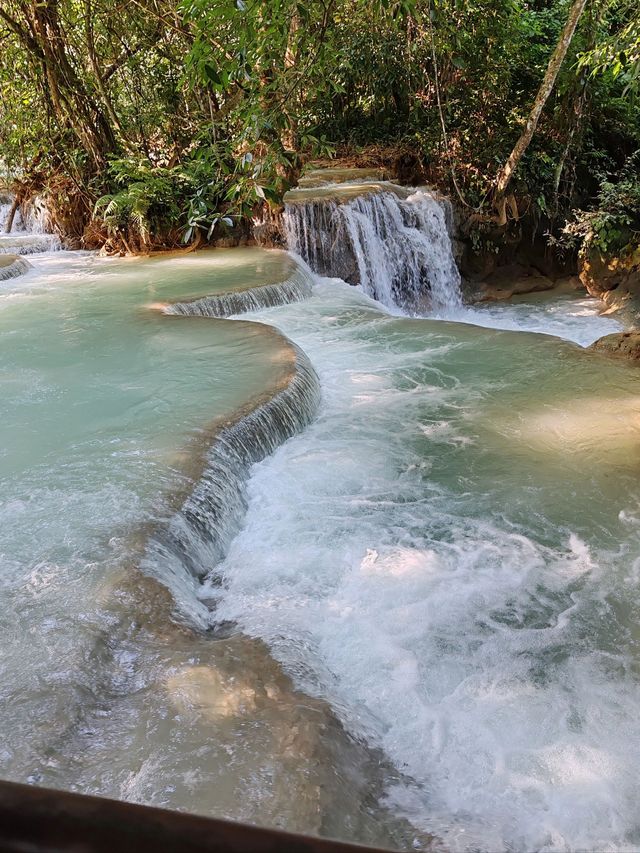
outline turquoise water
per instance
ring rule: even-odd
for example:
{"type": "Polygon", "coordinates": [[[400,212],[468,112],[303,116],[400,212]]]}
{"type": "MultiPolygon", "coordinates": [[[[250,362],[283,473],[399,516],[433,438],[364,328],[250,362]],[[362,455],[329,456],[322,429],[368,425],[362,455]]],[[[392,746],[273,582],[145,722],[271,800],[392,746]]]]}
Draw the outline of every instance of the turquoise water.
{"type": "MultiPolygon", "coordinates": [[[[329,761],[325,741],[338,739],[335,733],[319,736],[317,722],[328,717],[325,707],[297,694],[261,645],[237,636],[213,639],[183,623],[168,592],[136,568],[150,532],[164,525],[176,507],[175,494],[189,494],[214,419],[225,418],[278,382],[291,357],[277,334],[250,322],[167,316],[146,307],[153,302],[272,281],[293,267],[287,255],[251,249],[154,260],[104,260],[90,254],[61,252],[32,258],[34,269],[27,276],[5,283],[0,291],[0,608],[0,773],[1,777],[317,832],[325,819],[317,798],[328,786],[329,761]]],[[[336,796],[349,803],[350,792],[335,784],[336,796]]],[[[152,571],[162,582],[164,566],[155,564],[152,571]]],[[[362,807],[354,798],[350,815],[362,807]]]]}
{"type": "Polygon", "coordinates": [[[162,315],[153,305],[273,281],[291,270],[287,256],[252,249],[151,260],[107,260],[76,252],[33,257],[34,271],[0,288],[0,633],[0,773],[2,777],[417,850],[434,834],[450,849],[638,849],[637,767],[640,756],[637,613],[640,518],[638,507],[640,396],[635,369],[583,351],[583,346],[618,326],[591,301],[575,296],[459,310],[447,321],[397,316],[341,281],[317,280],[311,299],[229,321],[162,315]],[[279,336],[253,320],[279,328],[308,354],[320,377],[323,399],[317,420],[250,471],[247,513],[223,563],[209,567],[203,588],[187,575],[190,593],[177,601],[161,558],[144,575],[137,567],[150,533],[163,528],[198,476],[214,420],[225,419],[283,378],[291,357],[279,336]]]}

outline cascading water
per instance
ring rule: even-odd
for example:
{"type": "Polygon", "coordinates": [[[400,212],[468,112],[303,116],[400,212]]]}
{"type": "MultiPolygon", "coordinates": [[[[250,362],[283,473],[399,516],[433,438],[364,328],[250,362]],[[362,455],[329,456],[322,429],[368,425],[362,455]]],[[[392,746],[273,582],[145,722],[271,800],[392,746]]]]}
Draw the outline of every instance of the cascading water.
{"type": "MultiPolygon", "coordinates": [[[[248,513],[223,562],[212,571],[201,597],[212,608],[211,625],[230,623],[265,642],[304,691],[329,699],[349,731],[377,746],[414,782],[388,785],[389,800],[416,824],[441,837],[450,851],[638,849],[636,764],[640,758],[634,628],[638,610],[628,591],[636,588],[640,548],[636,502],[637,472],[627,464],[640,439],[639,403],[631,371],[550,336],[497,331],[461,324],[392,316],[340,281],[323,281],[309,301],[258,316],[275,324],[307,352],[320,376],[324,404],[310,427],[253,468],[248,487],[248,513]]],[[[604,318],[575,305],[583,313],[581,335],[598,336],[604,318]]]]}
{"type": "Polygon", "coordinates": [[[51,251],[61,248],[61,242],[58,236],[52,233],[51,221],[46,205],[43,200],[37,197],[26,206],[19,206],[15,212],[10,231],[6,232],[13,207],[13,197],[4,195],[0,204],[0,253],[20,255],[33,254],[51,251]]]}
{"type": "Polygon", "coordinates": [[[2,195],[0,198],[0,232],[4,234],[12,206],[12,202],[9,196],[2,195]]]}
{"type": "Polygon", "coordinates": [[[23,257],[18,257],[6,256],[4,259],[0,258],[0,282],[15,278],[27,272],[30,268],[29,264],[23,257]],[[3,263],[4,260],[8,260],[8,263],[3,263]]]}
{"type": "Polygon", "coordinates": [[[246,482],[252,465],[307,425],[315,414],[319,396],[316,374],[303,353],[273,328],[252,322],[167,317],[147,308],[158,300],[186,303],[208,293],[243,288],[238,295],[296,280],[295,265],[286,253],[251,248],[209,252],[185,257],[126,260],[63,252],[34,258],[32,272],[0,294],[1,410],[0,574],[1,674],[0,776],[7,778],[299,830],[389,844],[415,831],[373,804],[381,795],[380,760],[347,736],[325,702],[299,695],[263,644],[234,631],[228,637],[199,630],[212,611],[195,596],[203,572],[212,570],[244,518],[246,482]]]}
{"type": "Polygon", "coordinates": [[[288,439],[308,426],[315,414],[319,403],[320,390],[317,376],[306,355],[283,337],[280,344],[288,350],[289,368],[278,390],[262,399],[252,401],[238,417],[219,426],[200,480],[179,511],[151,539],[142,565],[151,575],[156,575],[158,566],[162,569],[162,582],[170,586],[176,602],[183,606],[186,597],[191,618],[197,618],[193,606],[193,593],[189,578],[185,577],[185,568],[195,578],[201,578],[210,573],[225,555],[233,536],[237,533],[246,507],[245,484],[252,464],[262,460],[288,439]]]}
{"type": "MultiPolygon", "coordinates": [[[[292,246],[317,269],[358,283],[318,281],[309,300],[310,280],[284,253],[246,249],[140,262],[63,254],[37,258],[22,294],[0,299],[4,448],[0,535],[2,620],[10,626],[0,662],[0,700],[4,708],[0,770],[7,777],[259,822],[386,843],[379,821],[381,800],[456,851],[638,849],[637,766],[640,759],[636,638],[640,541],[636,494],[640,409],[633,371],[548,336],[511,333],[391,315],[368,296],[393,309],[455,317],[460,301],[445,204],[429,193],[382,185],[315,191],[304,203],[290,198],[285,215],[292,246]],[[216,316],[260,307],[265,324],[163,318],[150,304],[170,313],[216,316]],[[352,749],[366,743],[375,748],[361,764],[352,749]],[[266,648],[306,694],[296,692],[266,648]],[[177,627],[169,616],[176,605],[184,618],[177,627]],[[340,759],[327,756],[328,739],[340,759]]],[[[513,305],[512,327],[558,334],[586,345],[616,324],[574,298],[556,311],[513,305]]],[[[428,847],[428,840],[393,824],[390,842],[403,849],[428,847]]],[[[476,323],[505,324],[494,308],[476,323]]]]}
{"type": "Polygon", "coordinates": [[[312,277],[307,270],[297,267],[290,277],[280,283],[266,284],[237,291],[208,295],[190,300],[170,303],[163,308],[164,313],[188,316],[205,316],[215,318],[222,318],[234,315],[287,304],[308,298],[312,291],[312,277]]]}
{"type": "Polygon", "coordinates": [[[391,309],[400,309],[406,312],[441,314],[461,308],[460,276],[454,258],[450,233],[450,209],[447,202],[428,191],[420,189],[406,190],[391,184],[377,183],[362,186],[360,193],[355,186],[326,187],[321,190],[299,190],[289,194],[286,200],[284,219],[289,248],[304,259],[314,271],[322,275],[342,278],[352,284],[359,284],[365,293],[391,309]]]}

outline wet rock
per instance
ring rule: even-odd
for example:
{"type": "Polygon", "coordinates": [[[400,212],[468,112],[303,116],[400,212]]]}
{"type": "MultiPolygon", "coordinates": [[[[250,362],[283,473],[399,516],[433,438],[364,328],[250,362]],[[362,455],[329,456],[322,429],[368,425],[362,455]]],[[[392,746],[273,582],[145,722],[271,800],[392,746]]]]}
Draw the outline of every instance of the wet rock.
{"type": "Polygon", "coordinates": [[[590,346],[589,350],[605,355],[618,358],[623,358],[640,365],[640,331],[632,331],[628,332],[614,333],[599,339],[590,346]]]}
{"type": "Polygon", "coordinates": [[[388,180],[391,176],[386,169],[376,167],[370,168],[339,167],[335,168],[315,169],[307,172],[298,180],[298,188],[316,188],[332,184],[351,182],[375,181],[388,180]]]}
{"type": "Polygon", "coordinates": [[[286,245],[286,239],[281,220],[273,220],[254,225],[253,230],[253,237],[257,245],[266,248],[284,248],[286,245]]]}
{"type": "Polygon", "coordinates": [[[18,259],[17,255],[9,254],[4,255],[0,257],[0,269],[4,269],[10,266],[18,259]]]}
{"type": "Polygon", "coordinates": [[[559,253],[546,235],[554,229],[552,223],[545,220],[539,221],[527,216],[515,223],[510,222],[509,227],[487,226],[482,230],[482,238],[479,244],[471,238],[472,230],[468,211],[456,204],[457,214],[460,222],[459,233],[464,243],[464,251],[459,263],[462,277],[470,283],[485,281],[489,276],[505,267],[517,265],[525,269],[531,269],[553,281],[577,274],[577,259],[574,252],[559,253]]]}
{"type": "Polygon", "coordinates": [[[581,263],[580,278],[590,295],[600,298],[610,308],[616,310],[627,307],[632,303],[640,310],[640,246],[632,252],[621,257],[607,258],[595,252],[590,253],[581,263]]]}
{"type": "Polygon", "coordinates": [[[393,165],[393,171],[396,180],[403,184],[415,186],[424,183],[425,179],[425,171],[422,157],[414,151],[408,150],[400,152],[394,160],[393,165]]]}
{"type": "Polygon", "coordinates": [[[517,264],[512,264],[498,268],[487,276],[477,287],[474,300],[480,302],[506,300],[516,295],[541,292],[553,289],[556,285],[553,280],[531,267],[527,268],[517,264]]]}

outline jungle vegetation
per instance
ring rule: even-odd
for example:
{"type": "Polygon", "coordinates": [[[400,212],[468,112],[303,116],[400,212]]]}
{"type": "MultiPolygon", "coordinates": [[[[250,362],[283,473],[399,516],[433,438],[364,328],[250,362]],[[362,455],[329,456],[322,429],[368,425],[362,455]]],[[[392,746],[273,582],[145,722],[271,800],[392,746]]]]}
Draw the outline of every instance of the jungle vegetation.
{"type": "Polygon", "coordinates": [[[636,0],[2,0],[0,7],[0,170],[20,200],[44,194],[60,231],[73,246],[110,245],[114,250],[143,251],[162,246],[193,245],[228,234],[246,232],[255,217],[277,217],[282,197],[305,163],[338,161],[358,165],[385,165],[404,179],[430,181],[451,195],[476,229],[503,227],[526,216],[541,223],[550,234],[616,251],[637,244],[640,227],[640,11],[636,0]]]}

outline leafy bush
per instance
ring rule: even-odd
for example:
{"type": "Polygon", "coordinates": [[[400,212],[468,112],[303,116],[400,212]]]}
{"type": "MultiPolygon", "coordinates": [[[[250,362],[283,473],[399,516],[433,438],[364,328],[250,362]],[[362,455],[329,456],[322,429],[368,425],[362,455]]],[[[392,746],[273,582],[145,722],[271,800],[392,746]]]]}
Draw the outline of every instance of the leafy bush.
{"type": "Polygon", "coordinates": [[[589,211],[574,211],[574,219],[565,226],[561,242],[566,246],[570,245],[578,248],[582,254],[594,250],[605,256],[624,253],[636,247],[640,240],[640,150],[628,158],[617,180],[613,180],[607,175],[602,177],[595,207],[589,211]]]}
{"type": "Polygon", "coordinates": [[[126,248],[149,248],[154,244],[171,244],[171,232],[179,231],[186,245],[199,236],[210,241],[216,229],[233,227],[235,221],[248,219],[257,205],[277,200],[285,187],[275,168],[282,164],[268,155],[258,162],[249,151],[233,162],[224,148],[209,145],[201,147],[179,167],[167,168],[142,161],[134,162],[123,159],[111,160],[108,171],[108,179],[115,189],[99,198],[94,209],[94,218],[105,227],[113,242],[123,241],[126,248]]]}
{"type": "Polygon", "coordinates": [[[171,168],[153,167],[147,163],[116,159],[111,161],[109,168],[109,176],[118,189],[112,193],[103,195],[96,203],[93,215],[105,225],[110,236],[139,241],[144,248],[150,245],[152,237],[163,235],[180,216],[182,205],[192,182],[190,176],[181,168],[171,168]]]}

